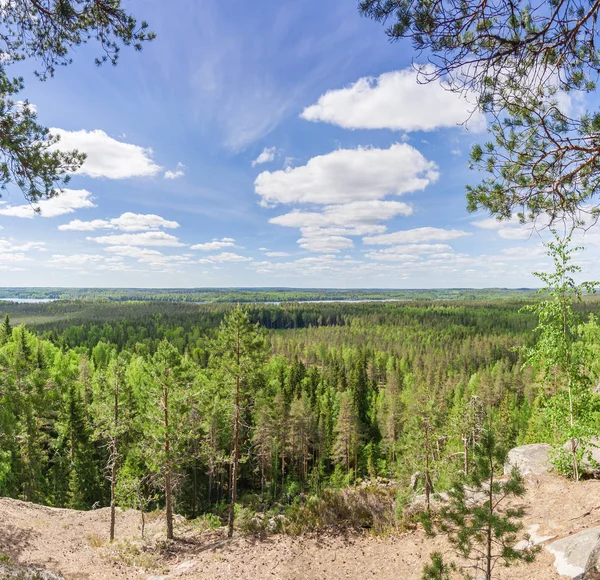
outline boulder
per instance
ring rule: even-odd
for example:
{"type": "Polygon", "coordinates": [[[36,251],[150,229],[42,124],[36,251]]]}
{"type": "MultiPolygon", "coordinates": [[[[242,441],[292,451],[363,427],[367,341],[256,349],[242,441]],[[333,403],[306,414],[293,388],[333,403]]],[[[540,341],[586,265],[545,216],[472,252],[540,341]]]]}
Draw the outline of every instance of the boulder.
{"type": "Polygon", "coordinates": [[[527,533],[528,538],[520,541],[514,547],[516,550],[521,551],[537,546],[548,541],[552,540],[557,536],[539,536],[537,532],[538,532],[540,526],[538,524],[530,526],[527,533]]]}
{"type": "Polygon", "coordinates": [[[4,580],[9,580],[13,579],[18,580],[65,580],[63,575],[47,570],[38,567],[18,565],[4,564],[0,563],[0,577],[4,580]]]}
{"type": "Polygon", "coordinates": [[[590,558],[595,551],[596,547],[600,540],[600,526],[596,526],[554,542],[548,545],[546,549],[555,556],[555,561],[554,565],[558,573],[573,579],[583,579],[587,569],[590,558]]]}
{"type": "Polygon", "coordinates": [[[548,473],[552,467],[549,458],[549,453],[552,447],[547,444],[531,444],[514,448],[509,451],[504,467],[504,474],[509,475],[513,467],[517,467],[523,475],[529,474],[540,475],[548,473]]]}
{"type": "Polygon", "coordinates": [[[598,542],[592,550],[587,561],[586,566],[585,572],[583,578],[586,580],[600,580],[600,542],[598,542]]]}

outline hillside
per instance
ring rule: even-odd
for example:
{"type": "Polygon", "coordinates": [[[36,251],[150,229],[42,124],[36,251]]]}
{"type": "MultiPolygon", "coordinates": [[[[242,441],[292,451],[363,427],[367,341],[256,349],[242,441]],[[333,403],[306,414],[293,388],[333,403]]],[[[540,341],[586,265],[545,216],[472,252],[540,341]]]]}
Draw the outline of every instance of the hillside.
{"type": "MultiPolygon", "coordinates": [[[[106,542],[109,514],[107,509],[86,512],[49,508],[10,499],[0,499],[0,551],[10,556],[12,562],[33,565],[61,573],[67,579],[95,580],[117,578],[180,577],[222,579],[286,579],[351,578],[359,580],[375,578],[417,580],[431,550],[445,548],[443,538],[427,539],[421,530],[379,538],[367,535],[292,537],[273,535],[263,539],[245,538],[236,534],[232,540],[227,540],[223,529],[202,533],[180,520],[176,528],[177,542],[167,546],[156,539],[163,536],[162,519],[149,517],[146,543],[139,539],[139,514],[132,510],[118,513],[117,534],[118,540],[111,548],[106,542]],[[140,564],[149,566],[146,570],[140,564]]],[[[563,537],[600,524],[600,482],[591,480],[576,484],[557,477],[548,476],[527,476],[527,493],[522,502],[526,509],[525,528],[538,527],[534,535],[563,537]]],[[[554,557],[543,549],[534,564],[498,570],[498,579],[551,580],[562,578],[553,567],[554,557]]]]}

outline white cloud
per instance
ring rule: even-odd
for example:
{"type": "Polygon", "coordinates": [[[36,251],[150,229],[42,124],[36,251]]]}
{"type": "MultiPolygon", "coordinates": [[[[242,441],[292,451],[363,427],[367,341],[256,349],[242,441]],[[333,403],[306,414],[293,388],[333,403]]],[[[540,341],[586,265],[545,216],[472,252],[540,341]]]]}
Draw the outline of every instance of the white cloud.
{"type": "Polygon", "coordinates": [[[47,263],[52,265],[71,268],[78,268],[93,263],[102,262],[106,260],[106,256],[95,254],[73,254],[71,255],[55,254],[47,263]]]}
{"type": "Polygon", "coordinates": [[[252,258],[239,255],[239,254],[228,252],[223,252],[223,253],[206,258],[199,261],[201,263],[208,263],[219,262],[217,263],[228,262],[234,263],[241,262],[247,262],[252,261],[252,258]]]}
{"type": "MultiPolygon", "coordinates": [[[[27,109],[30,113],[35,114],[37,114],[38,110],[36,105],[25,101],[20,100],[15,103],[16,108],[21,109],[27,109]]],[[[0,57],[0,63],[2,59],[0,57]]]]}
{"type": "Polygon", "coordinates": [[[33,205],[4,206],[0,211],[0,215],[23,218],[33,218],[38,213],[42,217],[47,218],[51,218],[66,214],[72,213],[77,209],[96,207],[92,200],[92,194],[86,190],[80,190],[64,189],[61,193],[56,196],[46,200],[42,200],[33,205]],[[39,212],[36,212],[34,208],[38,208],[39,212]]]}
{"type": "Polygon", "coordinates": [[[153,214],[137,214],[130,212],[126,212],[119,217],[106,220],[99,219],[86,222],[79,220],[74,220],[67,224],[60,225],[58,229],[62,231],[93,231],[99,229],[110,229],[131,232],[149,230],[154,230],[162,228],[172,229],[180,227],[178,222],[166,220],[160,216],[153,214]]]}
{"type": "Polygon", "coordinates": [[[472,234],[459,230],[449,230],[431,227],[422,227],[413,229],[394,232],[386,234],[367,237],[363,238],[363,243],[369,245],[385,245],[427,242],[430,241],[446,241],[461,238],[472,234]]]}
{"type": "Polygon", "coordinates": [[[185,176],[185,165],[180,162],[177,165],[175,170],[167,170],[164,174],[164,179],[173,180],[185,176]]]}
{"type": "Polygon", "coordinates": [[[132,246],[109,246],[104,250],[117,256],[131,258],[136,260],[140,263],[149,265],[152,269],[158,269],[163,271],[170,270],[179,266],[193,263],[190,255],[186,254],[182,255],[166,255],[156,250],[132,246]]]}
{"type": "Polygon", "coordinates": [[[276,147],[265,147],[256,159],[252,161],[251,165],[254,167],[257,165],[271,162],[275,159],[276,147]]]}
{"type": "Polygon", "coordinates": [[[372,200],[325,206],[320,212],[294,211],[271,219],[269,222],[283,226],[299,228],[303,236],[299,242],[303,248],[314,251],[331,252],[336,252],[353,246],[353,242],[344,236],[354,236],[386,232],[386,227],[377,223],[383,220],[388,220],[400,215],[410,215],[413,211],[411,206],[402,202],[392,201],[372,200]]]}
{"type": "Polygon", "coordinates": [[[328,253],[337,252],[354,247],[354,244],[350,238],[336,235],[313,235],[315,236],[300,238],[297,243],[303,248],[315,252],[319,252],[328,253]]]}
{"type": "Polygon", "coordinates": [[[236,247],[234,238],[223,238],[221,240],[215,239],[210,242],[195,245],[191,246],[191,250],[210,251],[217,251],[224,248],[229,247],[236,247]]]}
{"type": "Polygon", "coordinates": [[[102,244],[132,246],[157,246],[172,247],[185,246],[176,237],[161,231],[148,232],[133,234],[122,234],[94,237],[86,237],[87,240],[102,244]]]}
{"type": "Polygon", "coordinates": [[[288,227],[309,228],[340,228],[348,235],[363,235],[374,229],[378,228],[378,222],[391,219],[399,215],[412,215],[412,209],[407,203],[392,201],[370,200],[325,206],[320,212],[309,212],[295,210],[287,214],[271,218],[270,223],[288,227]]]}
{"type": "Polygon", "coordinates": [[[537,222],[530,222],[522,224],[517,217],[506,220],[499,220],[495,218],[489,218],[470,222],[479,229],[492,230],[496,231],[499,237],[510,240],[525,240],[530,238],[541,230],[547,227],[547,219],[542,215],[537,222]]]}
{"type": "MultiPolygon", "coordinates": [[[[437,81],[420,84],[417,80],[419,73],[414,67],[382,74],[378,78],[366,77],[360,79],[348,87],[342,89],[329,91],[320,97],[317,103],[304,109],[301,115],[305,120],[326,122],[350,129],[388,129],[404,131],[429,131],[443,127],[454,127],[469,120],[469,126],[478,131],[485,130],[485,117],[477,112],[469,119],[475,101],[469,103],[463,96],[445,89],[442,83],[437,81]]],[[[429,65],[419,68],[424,75],[433,72],[433,67],[429,65]]]]}
{"type": "Polygon", "coordinates": [[[389,261],[400,261],[409,262],[418,260],[422,254],[438,254],[441,260],[447,259],[448,255],[453,253],[452,248],[446,244],[410,244],[395,246],[376,251],[371,251],[365,255],[372,260],[389,261]]]}
{"type": "Polygon", "coordinates": [[[121,179],[156,175],[162,168],[152,161],[152,149],[121,142],[109,136],[102,130],[91,130],[69,131],[52,127],[51,133],[60,136],[60,141],[55,147],[64,150],[77,150],[87,154],[87,158],[77,173],[95,178],[121,179]]]}
{"type": "Polygon", "coordinates": [[[421,190],[439,177],[435,163],[426,160],[419,151],[406,143],[396,143],[388,149],[382,149],[371,147],[360,147],[356,149],[342,149],[310,159],[306,165],[272,172],[265,171],[258,175],[255,181],[255,191],[261,198],[261,205],[270,205],[280,203],[310,203],[327,205],[348,203],[358,201],[379,200],[390,194],[398,195],[421,190]]]}
{"type": "Polygon", "coordinates": [[[280,257],[286,257],[290,255],[289,253],[281,251],[273,251],[271,252],[267,252],[264,254],[268,257],[273,257],[271,258],[280,257]]]}
{"type": "Polygon", "coordinates": [[[0,253],[21,252],[27,252],[34,249],[39,250],[43,250],[46,242],[26,242],[21,244],[12,242],[6,239],[0,239],[0,253]]]}
{"type": "Polygon", "coordinates": [[[26,260],[30,260],[25,254],[21,253],[2,253],[0,256],[0,262],[5,263],[19,263],[26,260]]]}

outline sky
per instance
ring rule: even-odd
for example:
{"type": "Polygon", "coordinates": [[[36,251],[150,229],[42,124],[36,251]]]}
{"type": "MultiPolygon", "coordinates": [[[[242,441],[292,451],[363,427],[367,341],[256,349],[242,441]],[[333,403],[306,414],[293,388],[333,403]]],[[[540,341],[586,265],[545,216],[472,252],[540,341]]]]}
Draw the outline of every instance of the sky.
{"type": "MultiPolygon", "coordinates": [[[[33,63],[20,64],[13,72],[25,75],[26,87],[21,96],[35,106],[40,121],[61,137],[60,147],[85,151],[88,159],[59,197],[41,202],[36,215],[16,188],[3,192],[0,202],[0,286],[143,287],[348,287],[359,288],[528,287],[540,285],[530,272],[549,267],[538,228],[493,220],[486,213],[468,214],[464,187],[483,178],[467,166],[471,145],[486,141],[486,119],[466,101],[437,84],[418,84],[416,67],[422,66],[408,42],[389,43],[381,25],[359,16],[355,0],[254,1],[133,0],[125,4],[138,18],[147,20],[158,37],[139,53],[124,48],[118,66],[94,66],[99,46],[85,46],[74,52],[72,65],[59,69],[53,79],[42,83],[32,75],[33,63]]],[[[593,275],[600,253],[600,235],[591,228],[582,239],[588,249],[578,257],[585,274],[593,275]]]]}

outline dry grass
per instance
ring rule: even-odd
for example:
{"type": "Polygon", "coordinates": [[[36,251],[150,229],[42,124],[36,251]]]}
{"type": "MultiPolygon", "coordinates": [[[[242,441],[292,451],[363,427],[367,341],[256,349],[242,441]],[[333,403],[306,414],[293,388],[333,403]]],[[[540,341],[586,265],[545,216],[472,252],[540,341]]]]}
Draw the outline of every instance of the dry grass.
{"type": "Polygon", "coordinates": [[[98,534],[86,534],[86,539],[89,545],[94,548],[102,548],[106,544],[106,540],[101,536],[98,534]]]}
{"type": "Polygon", "coordinates": [[[123,540],[114,542],[108,546],[105,553],[105,557],[108,561],[126,566],[139,568],[148,571],[153,571],[159,569],[159,555],[154,551],[150,551],[147,545],[139,545],[129,540],[123,540]]]}

